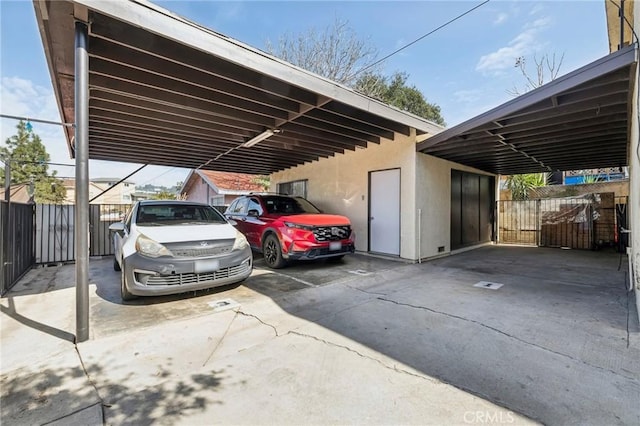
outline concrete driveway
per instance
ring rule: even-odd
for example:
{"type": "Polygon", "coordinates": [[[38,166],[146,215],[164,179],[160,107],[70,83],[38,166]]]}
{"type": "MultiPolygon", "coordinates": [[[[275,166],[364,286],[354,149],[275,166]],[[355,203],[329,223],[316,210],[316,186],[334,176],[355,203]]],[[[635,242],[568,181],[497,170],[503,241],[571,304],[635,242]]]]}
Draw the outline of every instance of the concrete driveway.
{"type": "Polygon", "coordinates": [[[625,291],[625,262],[616,253],[491,246],[421,264],[411,264],[359,255],[348,257],[341,263],[305,262],[276,272],[263,268],[258,258],[253,276],[240,286],[186,295],[146,299],[123,305],[118,296],[118,274],[111,270],[111,258],[91,261],[91,341],[73,346],[73,265],[32,270],[2,302],[2,421],[17,423],[75,422],[121,424],[167,423],[171,424],[250,423],[467,424],[543,422],[549,424],[640,424],[640,335],[633,296],[625,291]],[[498,290],[473,286],[481,281],[503,284],[498,290]]]}

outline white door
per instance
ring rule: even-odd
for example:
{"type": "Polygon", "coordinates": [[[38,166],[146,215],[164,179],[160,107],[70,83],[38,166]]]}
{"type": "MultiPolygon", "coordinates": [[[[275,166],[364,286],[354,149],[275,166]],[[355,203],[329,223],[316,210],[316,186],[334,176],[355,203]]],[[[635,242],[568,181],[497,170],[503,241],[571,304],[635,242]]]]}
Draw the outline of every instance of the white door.
{"type": "Polygon", "coordinates": [[[370,172],[370,186],[369,190],[370,196],[369,229],[369,248],[371,252],[400,256],[400,169],[393,169],[381,171],[370,172]]]}

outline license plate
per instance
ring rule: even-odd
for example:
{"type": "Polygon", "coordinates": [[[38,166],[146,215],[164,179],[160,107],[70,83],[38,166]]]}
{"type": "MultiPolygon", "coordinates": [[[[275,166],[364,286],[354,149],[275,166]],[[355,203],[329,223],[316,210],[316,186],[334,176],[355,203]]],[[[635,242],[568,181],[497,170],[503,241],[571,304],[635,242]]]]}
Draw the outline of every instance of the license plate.
{"type": "Polygon", "coordinates": [[[204,273],[217,271],[219,268],[219,260],[215,259],[208,260],[200,260],[195,262],[194,269],[194,273],[204,273]]]}
{"type": "Polygon", "coordinates": [[[341,242],[330,242],[329,246],[329,250],[331,251],[335,251],[343,249],[342,248],[342,246],[341,242]]]}

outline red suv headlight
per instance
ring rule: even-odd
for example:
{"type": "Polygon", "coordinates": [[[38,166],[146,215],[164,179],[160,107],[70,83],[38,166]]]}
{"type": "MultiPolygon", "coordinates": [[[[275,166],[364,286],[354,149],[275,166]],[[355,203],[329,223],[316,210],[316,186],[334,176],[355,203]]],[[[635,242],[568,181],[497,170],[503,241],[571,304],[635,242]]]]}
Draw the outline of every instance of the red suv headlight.
{"type": "Polygon", "coordinates": [[[285,226],[286,226],[289,228],[302,229],[300,230],[313,231],[313,226],[297,224],[289,222],[284,222],[285,226]]]}
{"type": "Polygon", "coordinates": [[[302,225],[289,222],[284,222],[286,228],[285,230],[288,236],[293,240],[313,240],[313,227],[308,225],[302,225]]]}

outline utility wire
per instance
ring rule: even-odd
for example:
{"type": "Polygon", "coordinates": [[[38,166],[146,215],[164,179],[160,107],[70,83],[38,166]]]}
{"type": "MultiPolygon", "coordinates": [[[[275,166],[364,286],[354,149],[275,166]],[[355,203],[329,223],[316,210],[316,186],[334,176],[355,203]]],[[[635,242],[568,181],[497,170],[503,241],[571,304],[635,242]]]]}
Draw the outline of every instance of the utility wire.
{"type": "Polygon", "coordinates": [[[11,162],[13,163],[22,164],[30,164],[45,165],[60,166],[71,167],[75,167],[75,164],[58,163],[54,162],[47,162],[33,161],[13,160],[12,158],[11,162]]]}
{"type": "Polygon", "coordinates": [[[491,0],[486,0],[481,3],[461,14],[453,18],[445,23],[425,34],[413,41],[396,50],[379,60],[357,71],[348,78],[354,77],[359,74],[379,64],[394,55],[402,51],[432,34],[447,26],[484,5],[491,0]]]}
{"type": "Polygon", "coordinates": [[[75,127],[74,123],[59,122],[47,120],[33,118],[17,116],[2,114],[0,114],[0,118],[4,118],[17,120],[30,122],[34,122],[55,125],[59,125],[65,127],[75,127]]]}
{"type": "Polygon", "coordinates": [[[173,167],[168,170],[167,170],[156,176],[140,184],[136,184],[136,186],[142,186],[147,184],[173,171],[179,167],[173,167]]]}

